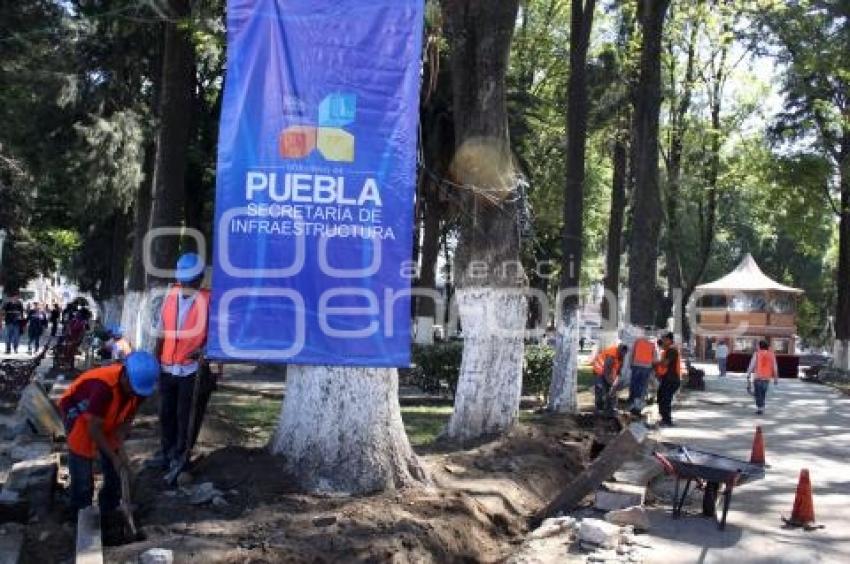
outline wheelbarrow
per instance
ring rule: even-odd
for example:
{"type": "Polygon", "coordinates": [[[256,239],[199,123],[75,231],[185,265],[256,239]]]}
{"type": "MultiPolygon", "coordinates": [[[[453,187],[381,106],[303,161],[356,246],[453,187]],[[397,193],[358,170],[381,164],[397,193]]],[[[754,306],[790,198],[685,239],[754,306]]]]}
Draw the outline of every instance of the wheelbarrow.
{"type": "Polygon", "coordinates": [[[681,516],[683,506],[692,485],[696,484],[704,489],[703,504],[703,515],[716,519],[720,530],[724,529],[732,495],[735,488],[749,481],[753,481],[764,477],[764,465],[751,463],[741,460],[677,444],[663,443],[668,452],[655,452],[654,455],[664,468],[666,472],[676,478],[672,513],[675,519],[681,516]],[[684,480],[684,489],[680,486],[684,480]],[[718,516],[718,505],[720,512],[718,516]]]}

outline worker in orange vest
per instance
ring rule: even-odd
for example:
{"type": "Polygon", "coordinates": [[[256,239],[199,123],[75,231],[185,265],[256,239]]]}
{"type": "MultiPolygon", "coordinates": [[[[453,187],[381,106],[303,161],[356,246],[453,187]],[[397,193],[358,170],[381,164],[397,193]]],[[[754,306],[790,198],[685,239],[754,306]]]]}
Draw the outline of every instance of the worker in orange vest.
{"type": "Polygon", "coordinates": [[[91,505],[94,491],[93,468],[94,457],[99,457],[104,480],[98,500],[103,515],[118,508],[121,498],[119,471],[129,464],[123,445],[136,411],[143,400],[153,394],[159,372],[159,365],[154,356],[146,352],[136,352],[129,355],[125,361],[89,370],[78,377],[60,398],[59,405],[66,433],[69,452],[68,461],[72,509],[78,510],[91,505]]]}
{"type": "Polygon", "coordinates": [[[759,341],[759,349],[753,355],[746,374],[748,391],[751,391],[751,375],[755,373],[754,395],[757,409],[756,414],[761,415],[764,413],[766,397],[771,377],[775,386],[778,385],[778,369],[776,357],[773,351],[769,350],[769,343],[765,340],[759,341]]]}
{"type": "Polygon", "coordinates": [[[178,258],[175,271],[176,283],[168,291],[162,305],[160,320],[161,335],[157,343],[157,355],[162,367],[160,382],[160,402],[161,450],[147,465],[167,471],[180,463],[196,436],[189,437],[190,419],[203,412],[198,403],[206,404],[204,400],[210,398],[205,388],[201,394],[195,394],[195,381],[202,369],[204,349],[206,343],[208,326],[209,292],[201,286],[205,266],[197,253],[185,253],[178,258]]]}
{"type": "Polygon", "coordinates": [[[653,366],[656,376],[660,380],[656,398],[662,426],[673,426],[672,415],[672,401],[681,384],[681,371],[680,354],[675,344],[675,337],[671,331],[662,336],[661,341],[662,352],[660,360],[653,362],[653,366]]]}
{"type": "Polygon", "coordinates": [[[592,368],[596,376],[594,386],[596,414],[614,416],[616,409],[616,394],[619,388],[619,380],[621,371],[628,349],[627,345],[621,344],[611,346],[598,352],[593,361],[592,368]]]}
{"type": "Polygon", "coordinates": [[[630,375],[630,389],[629,398],[630,410],[634,415],[639,416],[643,409],[647,385],[652,370],[653,364],[656,360],[656,348],[653,341],[645,337],[638,337],[633,344],[629,355],[630,375]]]}

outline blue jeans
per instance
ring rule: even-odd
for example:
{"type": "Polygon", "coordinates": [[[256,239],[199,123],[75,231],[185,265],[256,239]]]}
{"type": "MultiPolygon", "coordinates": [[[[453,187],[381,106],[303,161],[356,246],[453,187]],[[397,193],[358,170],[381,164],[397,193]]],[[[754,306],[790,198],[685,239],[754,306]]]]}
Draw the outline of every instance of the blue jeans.
{"type": "Polygon", "coordinates": [[[632,408],[641,409],[643,408],[647,385],[651,371],[650,367],[632,366],[631,371],[631,375],[629,399],[632,408]]]}
{"type": "Polygon", "coordinates": [[[726,374],[727,358],[718,358],[718,367],[721,378],[726,376],[726,374]]]}
{"type": "MultiPolygon", "coordinates": [[[[94,460],[83,457],[69,452],[68,463],[70,478],[71,502],[72,508],[78,511],[92,504],[94,489],[94,460]]],[[[121,491],[120,478],[109,457],[100,451],[100,461],[104,482],[98,496],[98,504],[103,515],[118,508],[121,498],[121,491]]]]}
{"type": "Polygon", "coordinates": [[[767,393],[770,383],[770,381],[766,379],[760,379],[756,378],[754,381],[754,392],[755,402],[758,409],[763,409],[765,406],[765,402],[767,393]]]}
{"type": "Polygon", "coordinates": [[[6,352],[8,354],[13,351],[17,353],[20,337],[20,325],[16,322],[6,324],[5,332],[6,352]]]}

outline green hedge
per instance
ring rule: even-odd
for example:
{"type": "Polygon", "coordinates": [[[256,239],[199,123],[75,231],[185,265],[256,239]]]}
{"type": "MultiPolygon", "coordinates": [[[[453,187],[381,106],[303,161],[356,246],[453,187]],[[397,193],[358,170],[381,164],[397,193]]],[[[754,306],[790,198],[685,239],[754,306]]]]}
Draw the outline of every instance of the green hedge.
{"type": "Polygon", "coordinates": [[[463,346],[462,342],[456,341],[450,341],[426,345],[414,345],[412,351],[412,363],[411,376],[412,382],[424,392],[429,393],[438,393],[446,390],[453,396],[457,386],[463,346]]]}
{"type": "MultiPolygon", "coordinates": [[[[454,396],[459,375],[463,346],[459,340],[428,345],[414,345],[412,352],[413,366],[411,370],[411,382],[427,393],[436,393],[447,391],[454,396]]],[[[544,345],[528,345],[525,349],[525,355],[523,373],[523,394],[546,398],[548,394],[552,373],[554,357],[554,348],[544,345]]]]}

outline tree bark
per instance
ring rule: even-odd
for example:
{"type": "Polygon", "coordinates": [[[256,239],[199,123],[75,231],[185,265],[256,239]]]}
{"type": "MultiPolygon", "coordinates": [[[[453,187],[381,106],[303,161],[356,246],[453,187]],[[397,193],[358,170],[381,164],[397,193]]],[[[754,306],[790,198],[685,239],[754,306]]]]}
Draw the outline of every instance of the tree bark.
{"type": "MultiPolygon", "coordinates": [[[[191,14],[190,0],[171,0],[169,4],[174,20],[165,23],[161,92],[158,113],[160,125],[157,133],[150,229],[183,226],[186,160],[192,119],[195,82],[195,55],[190,32],[185,26],[183,20],[191,14]]],[[[174,268],[179,248],[179,239],[175,236],[155,237],[152,243],[152,259],[158,268],[174,268]]],[[[148,282],[157,285],[164,285],[167,281],[150,276],[148,282]]]]}
{"type": "Polygon", "coordinates": [[[619,281],[622,247],[622,242],[626,201],[627,163],[627,143],[623,136],[628,135],[628,127],[618,135],[613,147],[613,171],[611,204],[608,227],[606,257],[606,270],[604,285],[607,296],[611,296],[614,302],[610,303],[607,298],[603,300],[601,311],[603,318],[608,321],[609,326],[616,326],[619,315],[619,281]]]}
{"type": "Polygon", "coordinates": [[[144,164],[145,178],[139,186],[136,195],[134,210],[134,226],[129,275],[121,316],[121,322],[125,335],[136,348],[140,347],[143,341],[141,315],[146,285],[146,274],[143,256],[143,241],[149,227],[151,210],[153,173],[155,158],[155,146],[152,142],[146,150],[144,164]]]}
{"type": "MultiPolygon", "coordinates": [[[[515,290],[526,283],[519,259],[520,244],[516,202],[513,193],[505,200],[494,202],[476,196],[468,186],[458,196],[464,211],[459,244],[455,256],[455,278],[458,288],[456,295],[465,339],[463,357],[453,413],[447,428],[447,438],[463,441],[505,431],[516,423],[520,397],[526,304],[525,298],[515,290]]],[[[497,162],[482,163],[504,170],[512,166],[509,148],[505,79],[512,37],[518,10],[518,0],[507,0],[495,3],[484,0],[444,0],[443,7],[450,52],[456,149],[469,140],[476,140],[500,157],[497,162]]]]}
{"type": "Polygon", "coordinates": [[[566,181],[563,213],[564,223],[562,246],[561,290],[567,290],[564,299],[560,300],[559,323],[561,327],[556,332],[556,350],[549,396],[549,410],[557,412],[577,412],[577,359],[579,316],[579,290],[582,264],[585,166],[588,106],[587,77],[587,56],[596,0],[572,0],[570,47],[570,72],[567,97],[567,140],[566,181]]]}
{"type": "MultiPolygon", "coordinates": [[[[679,253],[679,242],[681,238],[679,223],[679,206],[684,140],[688,127],[687,117],[690,110],[695,74],[696,45],[700,20],[695,19],[690,23],[691,27],[688,40],[685,74],[680,97],[671,104],[670,121],[670,143],[667,164],[666,218],[667,222],[666,253],[668,289],[671,298],[674,290],[683,288],[683,278],[681,261],[679,253]]],[[[675,73],[671,69],[671,92],[675,92],[675,73]]]]}
{"type": "Polygon", "coordinates": [[[661,43],[664,19],[670,0],[639,0],[638,17],[642,34],[639,81],[636,88],[634,104],[634,135],[635,158],[634,162],[635,188],[633,197],[631,235],[629,262],[630,321],[633,325],[646,326],[654,325],[656,321],[657,262],[659,234],[662,217],[659,189],[658,146],[659,115],[662,97],[661,92],[661,43]]]}
{"type": "Polygon", "coordinates": [[[455,407],[447,427],[446,436],[453,440],[464,442],[505,432],[515,424],[518,417],[521,396],[523,356],[524,350],[523,331],[526,321],[526,298],[517,290],[480,287],[462,287],[457,290],[455,297],[463,325],[464,347],[457,390],[455,396],[455,407]]]}
{"type": "Polygon", "coordinates": [[[398,399],[398,378],[396,369],[293,365],[288,368],[286,393],[276,433],[270,442],[271,452],[284,455],[286,467],[300,490],[308,492],[343,492],[351,494],[362,494],[397,489],[428,481],[427,473],[411,448],[403,426],[398,399]]]}
{"type": "Polygon", "coordinates": [[[835,361],[836,366],[844,370],[850,370],[850,133],[845,133],[842,140],[841,149],[838,163],[840,192],[840,201],[838,266],[836,276],[837,299],[834,324],[836,337],[836,350],[835,361]]]}
{"type": "MultiPolygon", "coordinates": [[[[436,186],[425,187],[423,198],[424,203],[423,232],[422,243],[420,251],[420,269],[416,287],[426,290],[433,291],[436,287],[436,267],[440,249],[440,231],[442,215],[437,199],[436,186]]],[[[434,318],[436,313],[436,303],[432,298],[416,296],[416,315],[418,316],[434,318]]]]}

